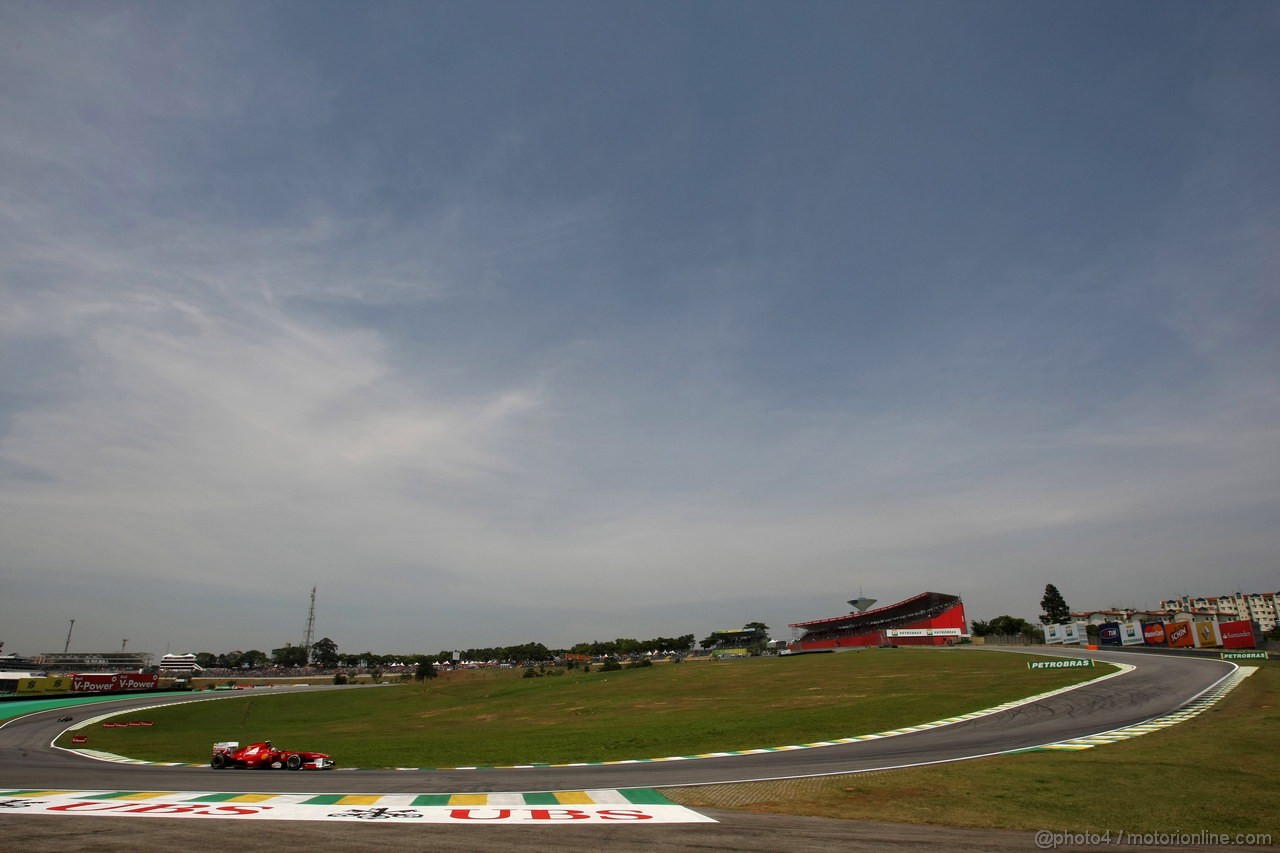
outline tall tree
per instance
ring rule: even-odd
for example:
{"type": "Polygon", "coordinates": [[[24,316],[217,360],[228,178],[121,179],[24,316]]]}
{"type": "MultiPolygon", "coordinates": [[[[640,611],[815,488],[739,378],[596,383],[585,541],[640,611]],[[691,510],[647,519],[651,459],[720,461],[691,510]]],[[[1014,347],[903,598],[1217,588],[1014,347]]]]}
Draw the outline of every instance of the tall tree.
{"type": "Polygon", "coordinates": [[[271,653],[276,666],[298,668],[306,666],[308,657],[307,648],[303,646],[293,646],[287,644],[285,648],[274,649],[271,653]]]}
{"type": "Polygon", "coordinates": [[[1041,602],[1042,612],[1040,618],[1041,624],[1067,624],[1070,620],[1070,611],[1062,595],[1054,585],[1051,583],[1046,585],[1044,595],[1041,602]]]}
{"type": "Polygon", "coordinates": [[[311,648],[313,661],[318,667],[331,668],[337,665],[339,661],[337,644],[331,638],[325,637],[313,644],[311,648]]]}
{"type": "Polygon", "coordinates": [[[423,681],[435,678],[437,673],[431,658],[424,657],[420,659],[416,667],[414,676],[417,681],[423,681]]]}
{"type": "Polygon", "coordinates": [[[1008,615],[1002,615],[991,620],[988,626],[989,634],[1003,636],[1014,636],[1031,633],[1036,630],[1032,624],[1021,618],[1008,615]]]}

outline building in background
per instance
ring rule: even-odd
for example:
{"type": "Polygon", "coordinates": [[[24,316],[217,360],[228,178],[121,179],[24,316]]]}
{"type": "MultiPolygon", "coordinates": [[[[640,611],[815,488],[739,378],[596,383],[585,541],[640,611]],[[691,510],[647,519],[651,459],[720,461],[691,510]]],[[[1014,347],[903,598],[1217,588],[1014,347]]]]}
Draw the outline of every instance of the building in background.
{"type": "Polygon", "coordinates": [[[119,672],[132,671],[139,672],[151,667],[153,655],[149,653],[130,653],[122,652],[77,653],[46,653],[38,655],[35,660],[39,667],[50,672],[97,672],[114,671],[119,672]]]}
{"type": "MultiPolygon", "coordinates": [[[[791,624],[794,638],[788,648],[793,652],[832,650],[847,648],[886,645],[948,645],[970,636],[962,601],[959,596],[934,592],[926,592],[895,604],[836,617],[791,624]]],[[[849,603],[858,606],[856,602],[869,601],[861,598],[849,603]]]]}
{"type": "Polygon", "coordinates": [[[1199,617],[1210,616],[1217,622],[1245,620],[1257,622],[1263,633],[1269,633],[1277,628],[1277,598],[1280,593],[1260,593],[1246,594],[1238,592],[1232,595],[1203,597],[1184,596],[1161,601],[1160,608],[1165,611],[1177,611],[1199,617]]]}

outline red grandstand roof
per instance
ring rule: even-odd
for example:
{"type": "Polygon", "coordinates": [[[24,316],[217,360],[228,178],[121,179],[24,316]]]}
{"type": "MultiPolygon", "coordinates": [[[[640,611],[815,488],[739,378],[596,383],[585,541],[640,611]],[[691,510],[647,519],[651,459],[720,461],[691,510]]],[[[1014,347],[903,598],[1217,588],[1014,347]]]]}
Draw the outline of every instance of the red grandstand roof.
{"type": "Polygon", "coordinates": [[[858,621],[871,621],[877,616],[888,616],[892,611],[912,605],[932,597],[941,601],[952,599],[959,601],[959,597],[948,594],[932,592],[925,592],[916,596],[890,605],[861,612],[857,612],[829,618],[790,624],[790,628],[806,628],[843,622],[858,621]]]}

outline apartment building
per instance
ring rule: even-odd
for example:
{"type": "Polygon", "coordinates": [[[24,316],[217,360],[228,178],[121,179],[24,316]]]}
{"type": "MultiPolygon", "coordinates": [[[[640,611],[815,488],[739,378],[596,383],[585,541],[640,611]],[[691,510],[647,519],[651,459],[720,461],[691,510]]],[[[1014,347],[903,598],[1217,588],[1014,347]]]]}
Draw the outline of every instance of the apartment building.
{"type": "Polygon", "coordinates": [[[1160,608],[1166,611],[1178,611],[1196,615],[1212,615],[1219,621],[1250,620],[1257,622],[1264,633],[1274,631],[1277,625],[1277,602],[1280,592],[1247,594],[1239,593],[1223,596],[1197,597],[1185,596],[1161,601],[1160,608]]]}

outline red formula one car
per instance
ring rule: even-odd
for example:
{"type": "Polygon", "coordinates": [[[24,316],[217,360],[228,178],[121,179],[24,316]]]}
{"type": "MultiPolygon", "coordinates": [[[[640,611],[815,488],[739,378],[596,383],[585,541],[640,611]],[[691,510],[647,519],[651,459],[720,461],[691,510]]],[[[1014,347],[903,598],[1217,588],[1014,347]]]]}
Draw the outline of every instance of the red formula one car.
{"type": "Polygon", "coordinates": [[[211,765],[213,769],[237,768],[259,769],[320,770],[333,768],[337,763],[328,755],[314,752],[302,752],[277,749],[268,741],[241,747],[238,742],[223,742],[214,744],[211,765]]]}

